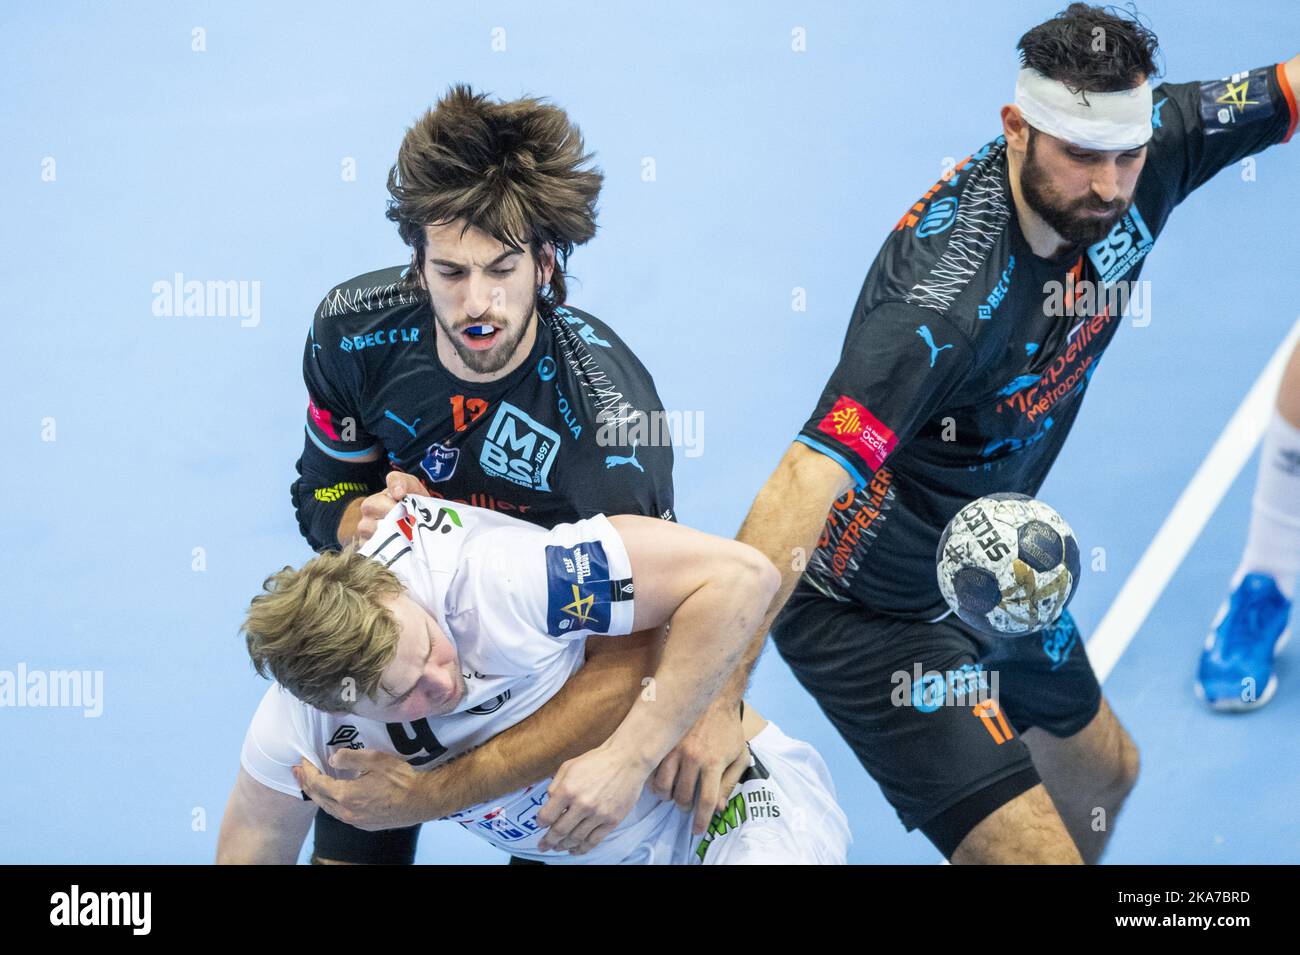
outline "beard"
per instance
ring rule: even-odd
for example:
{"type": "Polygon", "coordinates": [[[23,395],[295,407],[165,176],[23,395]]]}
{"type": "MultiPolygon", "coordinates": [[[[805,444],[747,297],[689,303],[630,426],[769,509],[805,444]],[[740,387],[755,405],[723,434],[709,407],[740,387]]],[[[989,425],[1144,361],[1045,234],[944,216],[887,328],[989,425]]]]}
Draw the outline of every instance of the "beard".
{"type": "Polygon", "coordinates": [[[1065,201],[1053,187],[1046,171],[1035,161],[1033,137],[1031,137],[1020,176],[1022,194],[1027,204],[1063,239],[1072,244],[1092,245],[1104,238],[1125,213],[1130,203],[1118,198],[1108,203],[1103,203],[1093,195],[1074,201],[1065,201]],[[1107,215],[1092,215],[1089,210],[1106,211],[1107,215]]]}
{"type": "Polygon", "coordinates": [[[539,286],[525,313],[515,317],[491,310],[474,319],[463,319],[454,325],[432,309],[435,321],[452,346],[461,361],[476,374],[494,374],[506,366],[515,355],[516,350],[529,327],[539,286]],[[477,325],[492,325],[498,329],[491,347],[486,349],[473,349],[466,342],[463,333],[465,329],[477,325]]]}

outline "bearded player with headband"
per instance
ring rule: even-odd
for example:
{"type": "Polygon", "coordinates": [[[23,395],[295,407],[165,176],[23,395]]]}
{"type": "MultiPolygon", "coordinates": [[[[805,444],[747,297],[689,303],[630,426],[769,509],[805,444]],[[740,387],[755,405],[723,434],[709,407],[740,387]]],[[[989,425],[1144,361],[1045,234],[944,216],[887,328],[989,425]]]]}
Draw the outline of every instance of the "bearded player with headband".
{"type": "MultiPolygon", "coordinates": [[[[944,525],[968,502],[991,492],[1037,493],[1069,432],[1101,355],[1120,325],[1124,300],[1175,206],[1219,171],[1293,135],[1300,57],[1204,82],[1152,84],[1157,38],[1134,19],[1080,3],[1024,34],[1014,104],[1001,108],[1003,134],[959,163],[907,210],[875,259],[856,304],[838,364],[808,421],[758,496],[738,536],[770,557],[785,578],[774,607],[790,596],[771,632],[780,652],[879,784],[908,830],[921,829],[946,858],[964,863],[1097,861],[1138,773],[1138,750],[1107,705],[1069,612],[1040,636],[995,640],[976,633],[949,614],[936,583],[935,552],[944,525]],[[996,704],[940,706],[893,691],[918,667],[970,686],[997,673],[996,704]],[[813,550],[802,578],[789,559],[792,547],[813,550]]],[[[723,692],[741,694],[749,667],[741,666],[723,692]]],[[[755,660],[762,645],[761,629],[745,661],[755,660]]]]}

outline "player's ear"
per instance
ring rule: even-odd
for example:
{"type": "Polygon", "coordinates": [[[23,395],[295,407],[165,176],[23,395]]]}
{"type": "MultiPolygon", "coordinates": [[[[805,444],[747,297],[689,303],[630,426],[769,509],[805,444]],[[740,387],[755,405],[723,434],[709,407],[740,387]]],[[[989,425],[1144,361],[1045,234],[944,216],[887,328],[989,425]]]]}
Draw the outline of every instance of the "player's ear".
{"type": "Polygon", "coordinates": [[[1022,154],[1027,151],[1029,128],[1017,106],[1009,104],[1002,107],[1001,112],[1004,133],[1009,149],[1022,154]]]}
{"type": "Polygon", "coordinates": [[[538,260],[536,264],[538,279],[541,287],[549,286],[555,267],[555,249],[552,242],[543,242],[539,248],[538,260]]]}

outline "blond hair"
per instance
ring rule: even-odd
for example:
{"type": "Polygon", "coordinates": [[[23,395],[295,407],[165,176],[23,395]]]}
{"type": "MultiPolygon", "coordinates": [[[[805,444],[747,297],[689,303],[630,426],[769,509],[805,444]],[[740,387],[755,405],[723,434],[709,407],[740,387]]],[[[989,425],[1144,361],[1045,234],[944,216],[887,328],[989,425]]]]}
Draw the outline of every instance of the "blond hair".
{"type": "Polygon", "coordinates": [[[300,700],[327,712],[350,712],[359,696],[374,697],[383,672],[395,656],[401,627],[380,600],[403,593],[402,583],[385,565],[357,553],[354,545],[340,551],[320,554],[297,570],[287,566],[263,581],[264,592],[252,599],[242,630],[254,668],[261,676],[273,678],[300,700]]]}

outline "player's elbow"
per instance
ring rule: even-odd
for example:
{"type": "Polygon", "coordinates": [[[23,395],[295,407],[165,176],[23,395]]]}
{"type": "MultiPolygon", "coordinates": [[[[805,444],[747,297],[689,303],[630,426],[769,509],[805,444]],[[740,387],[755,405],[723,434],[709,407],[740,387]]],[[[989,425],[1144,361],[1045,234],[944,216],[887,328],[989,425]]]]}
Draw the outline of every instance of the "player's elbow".
{"type": "Polygon", "coordinates": [[[737,601],[750,608],[757,608],[760,617],[779,590],[782,582],[782,576],[771,560],[755,547],[738,541],[726,541],[718,573],[737,601]]]}
{"type": "Polygon", "coordinates": [[[769,558],[760,551],[749,545],[741,545],[747,550],[747,562],[751,565],[751,572],[755,579],[755,586],[765,608],[775,597],[781,588],[783,577],[780,571],[769,558]]]}
{"type": "Polygon", "coordinates": [[[313,530],[314,516],[311,506],[311,491],[304,488],[304,478],[300,477],[290,485],[290,497],[298,527],[301,535],[313,549],[319,551],[325,544],[313,530]]]}

